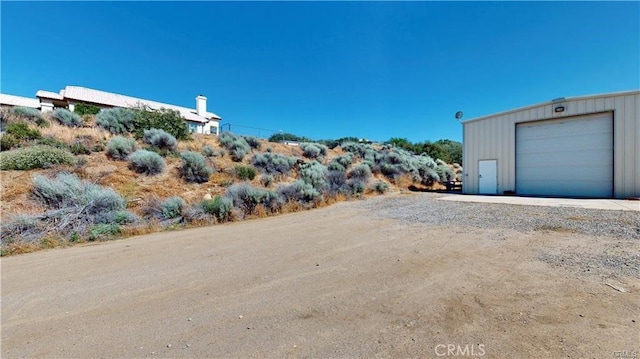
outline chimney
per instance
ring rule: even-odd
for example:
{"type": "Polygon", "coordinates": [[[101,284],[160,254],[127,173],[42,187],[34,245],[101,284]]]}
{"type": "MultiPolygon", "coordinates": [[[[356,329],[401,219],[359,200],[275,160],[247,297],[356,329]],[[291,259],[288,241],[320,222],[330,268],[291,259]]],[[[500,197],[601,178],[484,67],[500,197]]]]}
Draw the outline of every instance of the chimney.
{"type": "Polygon", "coordinates": [[[207,112],[206,108],[206,104],[207,98],[202,95],[200,95],[196,97],[196,113],[197,115],[202,117],[206,117],[206,112],[207,112]]]}

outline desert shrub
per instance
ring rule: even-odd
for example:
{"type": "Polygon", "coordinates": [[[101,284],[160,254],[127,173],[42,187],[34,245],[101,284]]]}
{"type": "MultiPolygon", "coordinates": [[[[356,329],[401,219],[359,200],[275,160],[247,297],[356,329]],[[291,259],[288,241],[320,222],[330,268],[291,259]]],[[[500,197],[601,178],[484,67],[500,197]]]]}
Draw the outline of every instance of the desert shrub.
{"type": "Polygon", "coordinates": [[[18,235],[22,241],[35,242],[49,233],[55,233],[65,237],[69,240],[76,239],[80,236],[88,237],[89,241],[115,235],[119,232],[119,224],[129,223],[136,220],[136,216],[125,210],[125,200],[113,190],[88,181],[84,181],[72,174],[62,172],[53,178],[38,175],[34,176],[32,195],[34,199],[47,207],[46,213],[40,215],[24,216],[15,219],[11,225],[3,226],[2,235],[2,241],[3,245],[18,235]]]}
{"type": "Polygon", "coordinates": [[[420,179],[421,182],[426,185],[441,181],[441,179],[437,171],[437,169],[426,167],[421,170],[420,179]]]}
{"type": "Polygon", "coordinates": [[[389,190],[389,186],[388,183],[382,181],[378,181],[373,184],[372,189],[377,192],[377,193],[382,194],[388,191],[389,190]]]}
{"type": "Polygon", "coordinates": [[[126,160],[127,156],[128,156],[136,150],[137,145],[135,139],[120,136],[116,136],[111,139],[107,144],[106,155],[114,159],[121,160],[126,160]]]}
{"type": "Polygon", "coordinates": [[[329,171],[335,171],[342,172],[346,171],[346,169],[343,165],[338,162],[334,161],[332,161],[327,167],[329,171]]]}
{"type": "Polygon", "coordinates": [[[144,130],[157,129],[163,130],[173,136],[178,140],[188,140],[190,135],[186,121],[178,111],[163,108],[156,110],[146,108],[144,109],[135,109],[135,125],[132,131],[135,137],[139,139],[144,137],[144,130]]]}
{"type": "Polygon", "coordinates": [[[249,181],[254,179],[256,175],[256,171],[253,167],[240,165],[236,165],[235,168],[236,177],[241,180],[249,180],[249,181]]]}
{"type": "Polygon", "coordinates": [[[111,239],[117,236],[121,231],[121,229],[119,225],[111,223],[101,223],[93,226],[89,229],[88,238],[89,241],[95,241],[106,240],[111,239]]]}
{"type": "Polygon", "coordinates": [[[96,115],[100,112],[100,108],[97,106],[91,104],[87,104],[79,103],[74,106],[74,112],[80,116],[91,115],[96,115]]]}
{"type": "Polygon", "coordinates": [[[87,148],[83,142],[79,141],[75,141],[73,144],[69,145],[69,149],[72,154],[77,155],[86,155],[91,153],[91,151],[87,148]]]}
{"type": "Polygon", "coordinates": [[[260,179],[261,184],[266,187],[269,187],[274,181],[275,180],[273,175],[265,174],[266,175],[262,175],[260,179]]]}
{"type": "Polygon", "coordinates": [[[296,163],[297,159],[294,157],[284,155],[276,153],[268,153],[259,153],[254,156],[252,162],[253,166],[257,168],[260,172],[273,175],[287,175],[296,163]]]}
{"type": "Polygon", "coordinates": [[[5,170],[27,170],[39,168],[46,168],[51,166],[60,164],[69,165],[73,164],[75,160],[74,156],[67,150],[41,145],[21,148],[0,152],[0,169],[5,170]]]}
{"type": "Polygon", "coordinates": [[[439,164],[435,169],[440,181],[454,181],[456,177],[456,175],[454,171],[445,163],[446,164],[439,164]]]}
{"type": "Polygon", "coordinates": [[[438,158],[438,159],[435,160],[436,165],[439,166],[443,166],[448,164],[444,161],[438,158]]]}
{"type": "Polygon", "coordinates": [[[218,156],[218,152],[211,146],[210,145],[206,145],[202,147],[201,154],[204,156],[209,157],[213,157],[218,156]]]}
{"type": "Polygon", "coordinates": [[[333,196],[340,194],[350,194],[350,188],[347,184],[347,179],[345,171],[341,171],[329,170],[327,177],[327,193],[333,196]]]}
{"type": "Polygon", "coordinates": [[[41,111],[37,109],[27,107],[19,106],[11,108],[10,113],[16,116],[27,120],[37,122],[35,123],[46,121],[43,116],[41,111]]]}
{"type": "Polygon", "coordinates": [[[321,144],[315,143],[301,143],[300,146],[303,151],[303,155],[308,158],[313,159],[317,158],[320,156],[326,156],[328,150],[327,146],[321,144]]]}
{"type": "Polygon", "coordinates": [[[103,128],[114,134],[125,134],[133,131],[136,125],[136,113],[134,110],[125,108],[114,108],[110,109],[104,109],[97,114],[96,123],[103,128]]]}
{"type": "Polygon", "coordinates": [[[352,154],[348,153],[341,156],[334,158],[332,162],[337,163],[341,165],[346,168],[350,166],[353,162],[354,159],[352,154]]]}
{"type": "Polygon", "coordinates": [[[327,179],[328,171],[327,167],[318,162],[314,161],[312,162],[305,163],[300,166],[299,175],[300,178],[307,183],[311,184],[313,187],[320,191],[324,190],[327,185],[327,179]]]}
{"type": "Polygon", "coordinates": [[[40,175],[34,176],[33,182],[34,184],[33,195],[39,202],[51,208],[61,208],[75,206],[90,206],[85,209],[86,213],[100,215],[101,210],[110,211],[124,210],[125,206],[124,199],[113,190],[87,181],[83,181],[73,174],[62,172],[53,179],[40,175]]]}
{"type": "Polygon", "coordinates": [[[20,142],[16,137],[10,134],[6,133],[7,134],[3,134],[0,138],[0,150],[5,151],[9,150],[14,147],[18,146],[20,142]]]}
{"type": "Polygon", "coordinates": [[[113,214],[112,218],[113,222],[117,223],[118,224],[123,224],[134,223],[138,221],[138,219],[136,215],[131,212],[124,210],[120,210],[118,211],[114,211],[113,214]]]}
{"type": "Polygon", "coordinates": [[[175,137],[163,130],[152,128],[154,129],[144,130],[143,133],[143,141],[148,144],[158,149],[162,150],[171,151],[176,151],[178,143],[175,137]]]}
{"type": "Polygon", "coordinates": [[[231,219],[231,211],[233,207],[233,201],[231,198],[223,196],[217,196],[211,200],[204,200],[201,204],[202,209],[207,213],[215,217],[218,222],[223,222],[227,221],[231,219]]]}
{"type": "Polygon", "coordinates": [[[351,194],[356,196],[361,194],[365,192],[366,186],[366,182],[363,181],[358,179],[350,179],[346,182],[351,190],[351,194]]]}
{"type": "Polygon", "coordinates": [[[138,173],[142,173],[148,175],[155,175],[163,172],[165,168],[165,162],[163,158],[158,154],[154,152],[142,149],[138,149],[127,157],[127,159],[129,162],[129,168],[133,170],[138,173]]]}
{"type": "Polygon", "coordinates": [[[161,212],[164,219],[173,219],[181,216],[182,212],[186,205],[186,202],[181,197],[177,196],[173,196],[166,199],[161,203],[161,212]]]}
{"type": "Polygon", "coordinates": [[[255,137],[251,136],[242,136],[252,149],[254,149],[259,150],[261,145],[259,139],[255,137]]]}
{"type": "Polygon", "coordinates": [[[36,144],[41,145],[45,145],[58,148],[64,149],[68,149],[69,147],[67,143],[60,140],[52,136],[45,136],[41,138],[39,138],[36,142],[36,144]]]}
{"type": "Polygon", "coordinates": [[[366,164],[358,164],[358,165],[354,167],[351,171],[348,172],[347,176],[350,180],[351,179],[357,180],[366,183],[372,175],[372,173],[370,167],[366,164]]]}
{"type": "Polygon", "coordinates": [[[52,113],[52,118],[56,119],[60,123],[65,126],[70,127],[78,127],[82,125],[83,121],[81,117],[76,113],[75,113],[63,108],[56,108],[52,113]]]}
{"type": "Polygon", "coordinates": [[[227,198],[231,199],[233,206],[241,210],[245,215],[250,214],[253,212],[257,205],[263,203],[271,197],[269,191],[259,188],[254,187],[246,182],[243,182],[238,184],[234,184],[227,188],[225,195],[227,198]]]}
{"type": "Polygon", "coordinates": [[[32,140],[41,138],[41,134],[39,130],[35,129],[31,129],[27,123],[21,122],[12,122],[7,125],[5,131],[9,134],[13,135],[16,139],[22,141],[32,140]]]}
{"type": "Polygon", "coordinates": [[[375,149],[371,145],[358,143],[354,142],[343,142],[340,147],[343,151],[351,153],[359,158],[364,159],[367,155],[371,155],[375,154],[375,149]]]}
{"type": "Polygon", "coordinates": [[[182,164],[179,170],[180,174],[187,182],[203,183],[209,181],[209,178],[213,171],[212,169],[206,165],[206,159],[199,153],[191,151],[187,151],[182,153],[181,152],[182,164]]]}
{"type": "Polygon", "coordinates": [[[251,147],[243,137],[235,135],[229,132],[224,132],[218,137],[220,144],[228,150],[229,150],[232,160],[237,162],[242,161],[243,158],[251,151],[251,147]]]}
{"type": "Polygon", "coordinates": [[[288,184],[283,184],[277,187],[277,191],[284,199],[288,201],[293,200],[305,202],[311,202],[321,197],[321,194],[310,184],[302,180],[297,180],[292,183],[288,184]]]}

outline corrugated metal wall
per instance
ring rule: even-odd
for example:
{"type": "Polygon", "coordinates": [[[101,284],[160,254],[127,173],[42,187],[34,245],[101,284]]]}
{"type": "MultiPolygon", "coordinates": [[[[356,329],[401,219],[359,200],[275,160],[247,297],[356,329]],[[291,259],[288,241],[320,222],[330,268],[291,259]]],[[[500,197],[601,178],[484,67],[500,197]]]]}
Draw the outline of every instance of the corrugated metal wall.
{"type": "Polygon", "coordinates": [[[506,191],[515,191],[515,132],[517,123],[566,117],[580,116],[595,113],[612,112],[614,121],[614,197],[619,198],[640,197],[640,91],[618,93],[568,99],[562,102],[542,104],[463,122],[463,157],[464,179],[463,192],[467,194],[478,194],[478,160],[496,159],[498,166],[498,193],[502,194],[506,191]],[[556,113],[552,110],[559,105],[566,107],[564,112],[556,113]]]}

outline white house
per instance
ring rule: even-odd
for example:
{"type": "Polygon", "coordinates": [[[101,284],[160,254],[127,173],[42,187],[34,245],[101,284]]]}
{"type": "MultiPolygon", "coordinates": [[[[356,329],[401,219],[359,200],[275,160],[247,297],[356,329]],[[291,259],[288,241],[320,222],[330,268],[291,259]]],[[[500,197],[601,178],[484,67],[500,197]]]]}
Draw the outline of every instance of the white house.
{"type": "Polygon", "coordinates": [[[535,105],[469,120],[463,122],[463,157],[464,179],[463,192],[469,194],[493,194],[514,193],[520,195],[613,198],[627,198],[640,197],[640,91],[633,91],[569,98],[562,98],[535,105]]]}
{"type": "Polygon", "coordinates": [[[0,94],[0,105],[7,106],[23,106],[37,108],[44,112],[52,111],[57,107],[67,108],[72,112],[77,104],[90,104],[102,108],[122,107],[127,108],[142,106],[155,110],[163,108],[178,111],[185,119],[191,132],[206,134],[219,134],[219,126],[221,117],[206,110],[207,97],[200,95],[195,98],[195,108],[190,108],[118,94],[83,87],[75,86],[67,86],[57,93],[43,90],[37,91],[35,99],[4,94],[0,94]]]}
{"type": "Polygon", "coordinates": [[[39,100],[34,98],[30,98],[0,93],[0,105],[4,106],[8,106],[12,107],[17,106],[33,108],[37,109],[41,109],[41,105],[39,100]]]}

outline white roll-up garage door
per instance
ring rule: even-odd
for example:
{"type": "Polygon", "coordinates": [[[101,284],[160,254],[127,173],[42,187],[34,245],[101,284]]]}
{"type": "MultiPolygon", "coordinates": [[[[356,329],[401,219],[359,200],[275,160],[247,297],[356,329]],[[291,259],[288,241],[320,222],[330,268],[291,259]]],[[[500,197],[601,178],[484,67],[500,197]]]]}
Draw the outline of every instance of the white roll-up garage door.
{"type": "Polygon", "coordinates": [[[517,124],[516,131],[516,193],[524,195],[595,197],[607,198],[613,196],[613,122],[611,113],[583,116],[558,120],[540,121],[517,124]]]}

